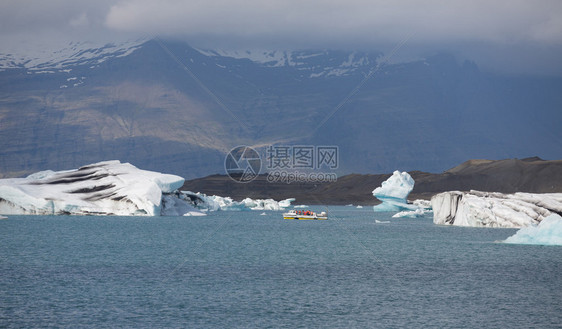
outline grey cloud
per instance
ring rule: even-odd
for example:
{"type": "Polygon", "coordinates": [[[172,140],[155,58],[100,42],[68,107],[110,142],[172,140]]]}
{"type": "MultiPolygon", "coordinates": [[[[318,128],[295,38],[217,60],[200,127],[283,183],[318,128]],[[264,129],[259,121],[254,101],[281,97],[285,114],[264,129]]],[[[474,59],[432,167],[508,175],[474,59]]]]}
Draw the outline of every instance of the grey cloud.
{"type": "Polygon", "coordinates": [[[491,65],[509,62],[501,60],[517,49],[526,49],[525,56],[510,61],[514,63],[538,63],[559,71],[562,43],[562,0],[508,0],[499,1],[477,0],[466,1],[366,0],[282,0],[246,0],[242,1],[222,0],[159,0],[109,0],[95,1],[79,0],[23,1],[5,0],[0,3],[0,40],[22,35],[33,36],[41,35],[41,39],[48,39],[50,35],[70,35],[74,38],[87,37],[114,38],[119,32],[141,37],[160,36],[183,38],[193,44],[209,47],[247,47],[304,48],[308,47],[380,49],[384,51],[411,35],[405,51],[448,50],[481,59],[491,65]],[[537,49],[535,56],[527,49],[537,49]]]}
{"type": "Polygon", "coordinates": [[[100,27],[104,24],[105,18],[111,6],[116,1],[100,0],[102,1],[70,0],[53,0],[49,1],[33,0],[22,1],[12,0],[5,0],[0,3],[0,34],[19,33],[27,31],[31,33],[47,29],[50,30],[64,32],[75,22],[80,19],[84,22],[86,18],[89,26],[93,28],[95,24],[100,27]]]}
{"type": "Polygon", "coordinates": [[[165,0],[156,2],[145,0],[132,0],[115,3],[109,10],[105,24],[111,29],[169,34],[231,36],[243,38],[254,37],[283,37],[324,39],[328,40],[352,38],[387,41],[415,31],[418,42],[475,41],[485,41],[499,43],[524,42],[531,41],[549,44],[562,44],[562,2],[549,0],[535,1],[423,1],[367,1],[361,0],[339,1],[299,1],[295,0],[275,1],[250,0],[242,1],[183,1],[165,0]]]}

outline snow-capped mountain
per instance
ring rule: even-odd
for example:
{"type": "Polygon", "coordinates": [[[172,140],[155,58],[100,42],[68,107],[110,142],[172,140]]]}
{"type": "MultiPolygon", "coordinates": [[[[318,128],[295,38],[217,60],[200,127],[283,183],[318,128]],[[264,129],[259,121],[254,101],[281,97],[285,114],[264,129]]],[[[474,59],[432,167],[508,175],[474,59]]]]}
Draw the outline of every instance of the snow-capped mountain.
{"type": "MultiPolygon", "coordinates": [[[[11,52],[0,51],[0,69],[7,69],[24,68],[37,74],[46,73],[64,72],[74,66],[90,65],[90,69],[110,59],[125,57],[131,54],[149,40],[139,39],[140,40],[112,43],[72,42],[60,48],[53,49],[42,47],[23,47],[11,52]]],[[[265,67],[291,67],[310,73],[309,77],[334,76],[340,76],[349,75],[363,68],[370,68],[376,65],[377,56],[381,54],[370,54],[362,52],[350,52],[323,50],[319,51],[312,51],[300,50],[296,51],[278,50],[214,50],[196,49],[200,54],[217,59],[224,58],[247,60],[265,67]]],[[[219,67],[226,68],[218,63],[219,67]]]]}
{"type": "Polygon", "coordinates": [[[139,39],[140,40],[115,43],[72,42],[59,48],[31,45],[21,45],[14,50],[8,52],[0,50],[0,69],[5,69],[24,68],[35,73],[54,73],[58,71],[62,72],[70,67],[80,65],[90,65],[93,67],[109,59],[123,57],[127,56],[142,46],[147,40],[139,39]]]}
{"type": "Polygon", "coordinates": [[[325,50],[261,50],[239,51],[196,49],[183,42],[157,40],[104,44],[74,43],[59,47],[49,47],[19,52],[0,49],[0,176],[15,177],[46,169],[58,170],[74,168],[108,159],[120,159],[150,170],[173,173],[188,178],[224,172],[224,157],[234,146],[247,145],[258,148],[270,145],[330,145],[339,147],[338,173],[407,170],[441,171],[469,158],[512,158],[538,154],[544,158],[560,158],[562,134],[557,123],[562,121],[561,78],[505,77],[479,71],[474,62],[459,63],[453,56],[441,54],[406,63],[390,64],[381,53],[325,50]]]}
{"type": "Polygon", "coordinates": [[[336,76],[348,76],[360,70],[371,69],[377,64],[377,58],[380,54],[371,54],[360,52],[341,52],[325,50],[321,51],[304,51],[306,50],[295,51],[246,50],[239,51],[227,50],[207,50],[197,49],[201,54],[211,57],[224,57],[238,59],[246,59],[263,66],[272,68],[287,67],[291,67],[303,72],[307,73],[310,78],[336,76]]]}

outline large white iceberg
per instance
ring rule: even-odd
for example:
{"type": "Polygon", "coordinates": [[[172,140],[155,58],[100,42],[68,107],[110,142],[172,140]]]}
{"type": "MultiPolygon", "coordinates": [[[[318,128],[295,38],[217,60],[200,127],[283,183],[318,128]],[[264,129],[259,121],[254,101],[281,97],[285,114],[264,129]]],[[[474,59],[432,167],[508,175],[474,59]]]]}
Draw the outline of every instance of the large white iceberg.
{"type": "Polygon", "coordinates": [[[44,171],[33,174],[25,178],[0,179],[0,214],[25,214],[56,215],[61,214],[84,215],[183,215],[187,213],[194,215],[198,213],[189,203],[179,198],[180,194],[175,191],[184,184],[184,179],[179,176],[148,171],[139,169],[128,163],[122,163],[116,160],[96,163],[73,170],[55,172],[51,171],[44,171]]]}
{"type": "Polygon", "coordinates": [[[378,198],[391,198],[401,200],[405,202],[407,197],[414,187],[415,182],[411,176],[406,172],[401,172],[396,169],[388,179],[382,182],[381,186],[373,190],[373,195],[378,198]]]}
{"type": "Polygon", "coordinates": [[[506,194],[495,192],[486,192],[474,191],[466,192],[452,191],[438,194],[432,197],[431,201],[434,214],[433,220],[435,224],[445,224],[461,226],[519,228],[537,224],[547,217],[554,213],[562,214],[562,193],[550,193],[540,194],[524,193],[506,194]]]}
{"type": "Polygon", "coordinates": [[[207,196],[206,194],[198,192],[196,193],[188,191],[182,191],[181,193],[197,208],[211,211],[226,210],[234,211],[245,210],[271,210],[276,211],[283,210],[291,205],[291,202],[295,201],[295,199],[291,198],[279,201],[276,201],[272,199],[256,199],[246,198],[241,201],[235,201],[229,197],[223,197],[214,195],[212,196],[207,196]]]}
{"type": "Polygon", "coordinates": [[[548,245],[555,245],[562,246],[562,217],[557,214],[553,214],[543,219],[538,225],[535,225],[522,228],[514,235],[506,239],[503,243],[518,244],[548,245]]]}
{"type": "Polygon", "coordinates": [[[416,200],[413,204],[409,204],[407,201],[408,194],[413,190],[415,182],[411,176],[406,172],[394,171],[391,176],[372,192],[374,196],[382,202],[382,203],[373,207],[374,212],[399,212],[392,217],[420,217],[429,211],[431,207],[427,201],[421,200],[416,200]]]}
{"type": "Polygon", "coordinates": [[[418,208],[407,203],[407,197],[414,187],[414,179],[406,172],[394,171],[392,175],[378,187],[373,190],[373,195],[383,203],[380,204],[373,207],[374,211],[377,212],[400,211],[405,210],[415,210],[418,208]]]}

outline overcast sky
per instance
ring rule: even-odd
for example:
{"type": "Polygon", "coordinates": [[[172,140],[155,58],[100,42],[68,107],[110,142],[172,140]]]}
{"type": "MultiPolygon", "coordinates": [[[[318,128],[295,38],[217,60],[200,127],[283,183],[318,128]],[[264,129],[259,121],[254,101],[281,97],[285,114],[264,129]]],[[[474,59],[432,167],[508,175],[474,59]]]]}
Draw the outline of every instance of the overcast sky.
{"type": "Polygon", "coordinates": [[[309,48],[358,49],[362,50],[379,49],[387,51],[400,41],[408,40],[399,55],[405,58],[409,56],[422,56],[440,51],[451,52],[462,58],[474,59],[481,66],[517,73],[526,72],[562,74],[562,0],[472,0],[468,1],[360,0],[246,0],[240,1],[218,0],[191,0],[187,1],[167,0],[101,0],[95,1],[73,0],[1,0],[0,5],[0,52],[6,52],[18,42],[46,42],[72,39],[76,41],[101,40],[111,41],[115,38],[162,37],[181,38],[197,46],[209,48],[265,48],[286,49],[309,48]]]}

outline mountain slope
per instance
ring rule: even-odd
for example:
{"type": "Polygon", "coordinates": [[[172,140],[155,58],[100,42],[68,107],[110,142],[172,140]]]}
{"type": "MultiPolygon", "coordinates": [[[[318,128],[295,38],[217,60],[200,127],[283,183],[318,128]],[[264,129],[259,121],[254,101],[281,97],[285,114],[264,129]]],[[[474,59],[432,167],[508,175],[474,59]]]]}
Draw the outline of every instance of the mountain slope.
{"type": "Polygon", "coordinates": [[[16,176],[44,169],[62,170],[108,159],[119,159],[147,169],[174,173],[189,178],[223,172],[224,154],[237,145],[263,146],[272,144],[335,145],[339,147],[339,173],[389,172],[395,169],[410,170],[440,171],[468,158],[508,158],[538,154],[544,158],[559,158],[562,153],[562,131],[556,126],[562,119],[561,78],[497,76],[480,72],[474,63],[459,64],[452,56],[440,55],[409,63],[389,64],[381,62],[382,54],[338,51],[268,51],[240,52],[194,49],[183,42],[151,41],[96,47],[80,44],[71,45],[66,51],[29,59],[7,53],[0,56],[0,176],[16,176]]]}
{"type": "MultiPolygon", "coordinates": [[[[428,200],[435,194],[453,190],[466,191],[473,190],[508,193],[522,192],[537,193],[562,193],[562,160],[545,161],[540,159],[529,158],[529,159],[483,160],[470,160],[454,168],[438,174],[411,170],[410,174],[415,181],[414,189],[407,199],[412,200],[423,198],[428,200]]],[[[225,175],[215,175],[186,181],[181,189],[213,195],[228,196],[236,200],[241,200],[247,197],[256,198],[271,198],[278,200],[289,198],[296,198],[296,204],[326,204],[343,205],[350,204],[373,205],[380,202],[372,196],[372,191],[392,175],[390,174],[350,174],[338,178],[337,182],[317,183],[270,183],[264,175],[260,176],[255,180],[246,184],[239,184],[225,175]]]]}

